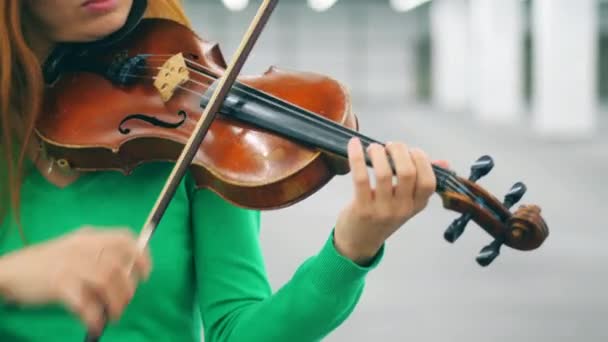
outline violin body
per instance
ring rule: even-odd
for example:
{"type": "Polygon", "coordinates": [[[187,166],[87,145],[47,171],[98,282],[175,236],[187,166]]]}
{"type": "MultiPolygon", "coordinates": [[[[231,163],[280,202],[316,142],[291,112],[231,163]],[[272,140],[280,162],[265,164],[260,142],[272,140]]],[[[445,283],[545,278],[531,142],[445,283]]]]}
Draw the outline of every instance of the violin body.
{"type": "MultiPolygon", "coordinates": [[[[160,58],[139,69],[132,68],[127,72],[139,74],[130,84],[120,85],[107,78],[104,72],[120,61],[121,56],[144,54],[164,56],[182,54],[208,71],[220,75],[225,71],[226,63],[218,45],[203,40],[186,27],[171,21],[160,19],[145,19],[129,36],[94,56],[80,55],[86,64],[79,67],[91,72],[65,72],[46,89],[44,109],[37,132],[48,154],[59,159],[59,165],[82,171],[115,170],[128,174],[141,163],[155,161],[175,161],[184,147],[203,111],[200,104],[201,94],[208,90],[210,80],[207,75],[190,73],[189,78],[167,101],[163,101],[151,80],[159,75],[160,58]]],[[[348,165],[345,159],[317,149],[304,147],[298,143],[243,121],[220,115],[212,124],[191,165],[191,172],[198,187],[211,189],[227,200],[240,206],[261,209],[279,208],[290,205],[308,196],[331,180],[334,175],[348,173],[348,165]]],[[[348,93],[340,83],[328,77],[312,73],[283,70],[273,67],[260,76],[239,76],[239,82],[316,113],[347,127],[356,128],[356,119],[351,112],[348,93]]]]}

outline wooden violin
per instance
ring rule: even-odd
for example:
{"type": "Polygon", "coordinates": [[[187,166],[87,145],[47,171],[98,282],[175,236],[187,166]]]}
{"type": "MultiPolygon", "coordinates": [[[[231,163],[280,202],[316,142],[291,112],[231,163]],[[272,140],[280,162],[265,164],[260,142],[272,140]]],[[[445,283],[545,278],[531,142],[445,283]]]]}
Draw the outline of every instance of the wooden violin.
{"type": "MultiPolygon", "coordinates": [[[[188,28],[172,21],[161,19],[143,19],[133,24],[129,32],[102,46],[91,45],[57,53],[46,63],[45,74],[48,84],[43,106],[45,110],[37,125],[37,132],[47,154],[55,158],[60,166],[82,171],[119,170],[127,174],[140,164],[153,161],[177,161],[202,117],[201,110],[208,105],[227,66],[219,46],[202,39],[188,28]]],[[[270,67],[263,75],[241,75],[225,93],[217,116],[208,125],[205,138],[192,152],[189,168],[199,187],[210,189],[235,205],[264,210],[285,207],[301,201],[325,185],[336,175],[345,175],[348,171],[346,146],[350,137],[359,137],[365,146],[378,141],[360,133],[356,117],[351,111],[350,95],[339,82],[321,74],[270,67]]],[[[470,177],[466,178],[433,164],[437,182],[436,192],[441,198],[445,208],[462,214],[443,234],[447,241],[454,242],[463,232],[468,222],[473,221],[493,237],[494,241],[480,251],[477,262],[484,267],[498,256],[501,245],[524,251],[538,248],[549,235],[548,228],[537,205],[522,205],[512,213],[509,209],[520,200],[526,190],[524,183],[516,183],[501,201],[475,183],[493,168],[493,160],[484,155],[472,165],[470,177]]]]}

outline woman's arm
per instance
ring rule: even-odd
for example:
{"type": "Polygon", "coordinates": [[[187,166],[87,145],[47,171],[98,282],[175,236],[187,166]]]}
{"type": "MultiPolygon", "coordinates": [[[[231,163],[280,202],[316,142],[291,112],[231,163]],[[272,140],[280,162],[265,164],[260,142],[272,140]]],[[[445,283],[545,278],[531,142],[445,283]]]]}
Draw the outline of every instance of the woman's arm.
{"type": "Polygon", "coordinates": [[[205,191],[192,192],[192,205],[196,276],[198,284],[199,305],[205,330],[205,341],[317,341],[328,334],[344,321],[353,310],[362,293],[366,274],[377,265],[382,256],[383,248],[367,267],[362,267],[338,253],[333,244],[333,233],[318,254],[303,262],[289,281],[273,295],[266,273],[259,240],[260,217],[258,212],[235,207],[211,192],[205,191]]]}
{"type": "Polygon", "coordinates": [[[373,143],[367,148],[373,167],[373,176],[368,175],[363,146],[360,140],[353,138],[348,143],[348,156],[355,195],[339,214],[332,236],[318,254],[305,261],[286,284],[273,294],[268,283],[259,246],[259,213],[234,208],[209,191],[192,192],[197,281],[199,285],[200,307],[206,331],[206,341],[314,341],[323,338],[345,320],[355,307],[363,290],[365,275],[378,264],[382,256],[385,241],[410,219],[425,208],[436,187],[436,180],[428,157],[421,149],[409,149],[404,143],[387,143],[386,147],[373,143]],[[394,162],[395,175],[388,160],[389,154],[394,162]],[[367,263],[368,267],[359,266],[352,261],[367,263]],[[371,187],[371,176],[375,179],[376,187],[371,187]]]}

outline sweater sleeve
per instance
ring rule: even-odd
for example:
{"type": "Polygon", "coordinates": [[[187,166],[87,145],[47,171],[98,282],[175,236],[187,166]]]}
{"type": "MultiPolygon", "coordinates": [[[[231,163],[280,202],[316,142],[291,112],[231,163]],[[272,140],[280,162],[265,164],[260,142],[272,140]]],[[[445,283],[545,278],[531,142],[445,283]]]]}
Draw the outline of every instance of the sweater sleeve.
{"type": "Polygon", "coordinates": [[[260,227],[260,212],[236,207],[208,190],[192,192],[192,214],[195,266],[198,294],[198,303],[204,328],[205,342],[232,341],[318,341],[325,337],[342,323],[354,309],[362,293],[366,274],[378,265],[384,253],[384,245],[369,266],[361,267],[338,253],[333,244],[333,231],[317,254],[305,260],[295,271],[290,280],[273,293],[267,277],[259,239],[260,227]]]}

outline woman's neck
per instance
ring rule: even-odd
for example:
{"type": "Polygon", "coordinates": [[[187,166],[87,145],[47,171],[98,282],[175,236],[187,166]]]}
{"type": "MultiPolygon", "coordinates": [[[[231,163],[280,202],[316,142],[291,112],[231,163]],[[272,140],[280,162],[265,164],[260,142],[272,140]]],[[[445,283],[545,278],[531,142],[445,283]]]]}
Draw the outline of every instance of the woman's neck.
{"type": "Polygon", "coordinates": [[[25,10],[23,14],[23,36],[41,64],[44,62],[56,44],[46,33],[41,24],[25,10]]]}

